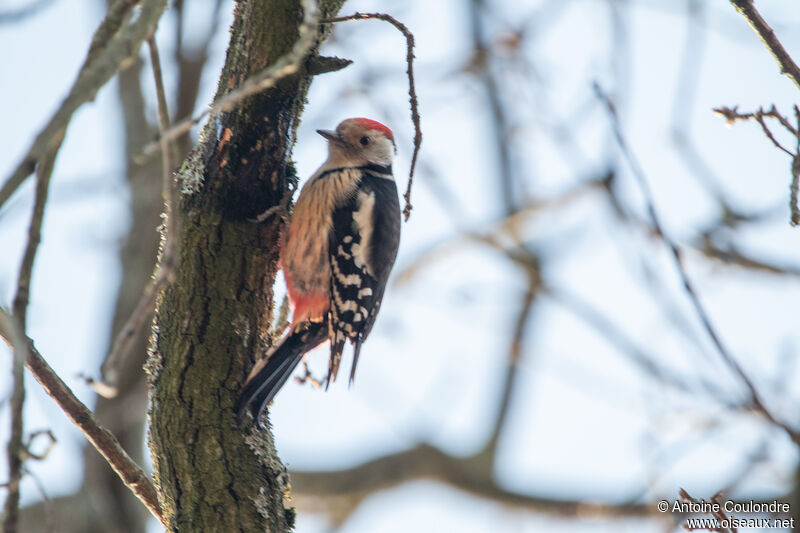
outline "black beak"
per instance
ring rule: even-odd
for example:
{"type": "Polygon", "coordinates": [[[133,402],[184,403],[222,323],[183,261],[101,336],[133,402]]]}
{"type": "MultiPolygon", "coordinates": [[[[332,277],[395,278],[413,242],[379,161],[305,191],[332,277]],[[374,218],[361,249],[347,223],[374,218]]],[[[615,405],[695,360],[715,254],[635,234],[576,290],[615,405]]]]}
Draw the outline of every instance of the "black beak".
{"type": "Polygon", "coordinates": [[[343,141],[340,133],[334,130],[326,130],[318,129],[316,132],[325,138],[329,141],[336,143],[342,143],[343,141]]]}

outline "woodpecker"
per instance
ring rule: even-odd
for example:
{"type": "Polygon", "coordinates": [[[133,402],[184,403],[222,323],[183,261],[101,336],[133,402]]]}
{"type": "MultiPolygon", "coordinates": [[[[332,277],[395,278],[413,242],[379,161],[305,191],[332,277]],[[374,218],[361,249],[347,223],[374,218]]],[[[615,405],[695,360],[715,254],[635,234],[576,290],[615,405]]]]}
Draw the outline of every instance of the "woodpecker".
{"type": "Polygon", "coordinates": [[[305,354],[326,340],[330,340],[330,356],[326,387],[337,375],[346,341],[355,346],[349,384],[353,382],[361,347],[373,327],[399,247],[401,216],[397,190],[392,171],[392,162],[396,149],[392,131],[381,123],[365,118],[350,118],[340,123],[335,130],[317,130],[328,142],[328,158],[303,187],[294,208],[281,250],[280,260],[293,313],[288,334],[251,370],[235,408],[241,421],[248,407],[256,421],[292,373],[305,354]]]}

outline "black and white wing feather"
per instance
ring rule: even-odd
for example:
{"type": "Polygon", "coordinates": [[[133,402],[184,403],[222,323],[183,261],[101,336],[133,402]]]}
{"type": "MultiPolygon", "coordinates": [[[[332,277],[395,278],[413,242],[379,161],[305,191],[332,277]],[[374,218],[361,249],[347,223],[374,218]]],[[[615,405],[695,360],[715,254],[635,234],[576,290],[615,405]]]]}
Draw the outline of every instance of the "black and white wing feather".
{"type": "Polygon", "coordinates": [[[394,181],[377,173],[366,172],[354,196],[334,213],[330,244],[331,282],[331,302],[329,318],[329,336],[331,347],[328,382],[336,379],[345,343],[348,339],[354,344],[354,359],[350,377],[352,383],[361,346],[373,327],[399,246],[400,224],[400,209],[396,187],[394,181]]]}

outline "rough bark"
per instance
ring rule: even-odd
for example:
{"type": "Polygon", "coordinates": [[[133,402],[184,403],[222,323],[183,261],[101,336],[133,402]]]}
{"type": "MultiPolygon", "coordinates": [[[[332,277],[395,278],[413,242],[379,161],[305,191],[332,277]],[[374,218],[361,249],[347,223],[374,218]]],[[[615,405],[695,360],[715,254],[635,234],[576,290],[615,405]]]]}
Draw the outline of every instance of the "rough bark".
{"type": "MultiPolygon", "coordinates": [[[[111,330],[110,339],[114,339],[134,308],[152,275],[158,247],[157,229],[163,204],[161,193],[161,165],[159,157],[153,157],[140,164],[133,159],[145,144],[154,138],[157,130],[147,120],[142,84],[142,69],[146,64],[139,60],[120,72],[118,85],[121,108],[124,118],[124,150],[126,154],[126,178],[130,192],[130,229],[119,255],[122,273],[111,330]]],[[[77,493],[38,503],[23,510],[23,531],[47,531],[46,522],[51,513],[60,531],[88,533],[140,533],[145,531],[148,512],[93,447],[87,446],[84,451],[84,475],[82,485],[77,493]]],[[[150,331],[146,329],[134,343],[120,373],[119,394],[115,399],[98,398],[95,411],[101,423],[116,435],[133,459],[141,464],[147,404],[147,394],[143,370],[150,331]]],[[[188,65],[179,64],[179,86],[188,90],[178,92],[178,117],[189,113],[196,100],[198,82],[203,65],[196,61],[188,65]]],[[[181,142],[177,151],[183,154],[185,143],[181,142]]],[[[151,87],[145,78],[145,90],[151,87]]]]}
{"type": "MultiPolygon", "coordinates": [[[[175,280],[159,301],[152,354],[147,367],[152,376],[150,443],[165,518],[171,531],[287,531],[293,523],[293,510],[284,509],[284,468],[276,454],[270,431],[259,432],[238,427],[232,408],[250,364],[269,346],[273,304],[273,285],[277,269],[279,222],[257,225],[246,220],[279,202],[295,178],[289,155],[311,76],[303,69],[299,74],[281,81],[275,88],[247,99],[230,112],[210,118],[199,143],[180,169],[178,213],[182,220],[175,280]]],[[[298,0],[242,0],[237,3],[226,62],[219,83],[217,98],[292,49],[304,14],[298,0]]],[[[320,2],[321,17],[330,17],[339,9],[342,0],[320,2]]]]}

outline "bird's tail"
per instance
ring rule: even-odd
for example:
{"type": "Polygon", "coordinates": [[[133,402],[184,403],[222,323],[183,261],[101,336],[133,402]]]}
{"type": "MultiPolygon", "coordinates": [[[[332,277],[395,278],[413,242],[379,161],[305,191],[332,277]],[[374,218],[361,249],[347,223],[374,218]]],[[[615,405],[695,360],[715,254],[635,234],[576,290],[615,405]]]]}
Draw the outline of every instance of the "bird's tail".
{"type": "Polygon", "coordinates": [[[255,421],[260,422],[260,415],[285,383],[301,360],[303,355],[323,342],[328,338],[328,328],[327,321],[320,322],[307,322],[292,329],[290,333],[274,347],[268,357],[256,364],[247,379],[236,405],[237,416],[241,424],[248,407],[255,421]]]}

